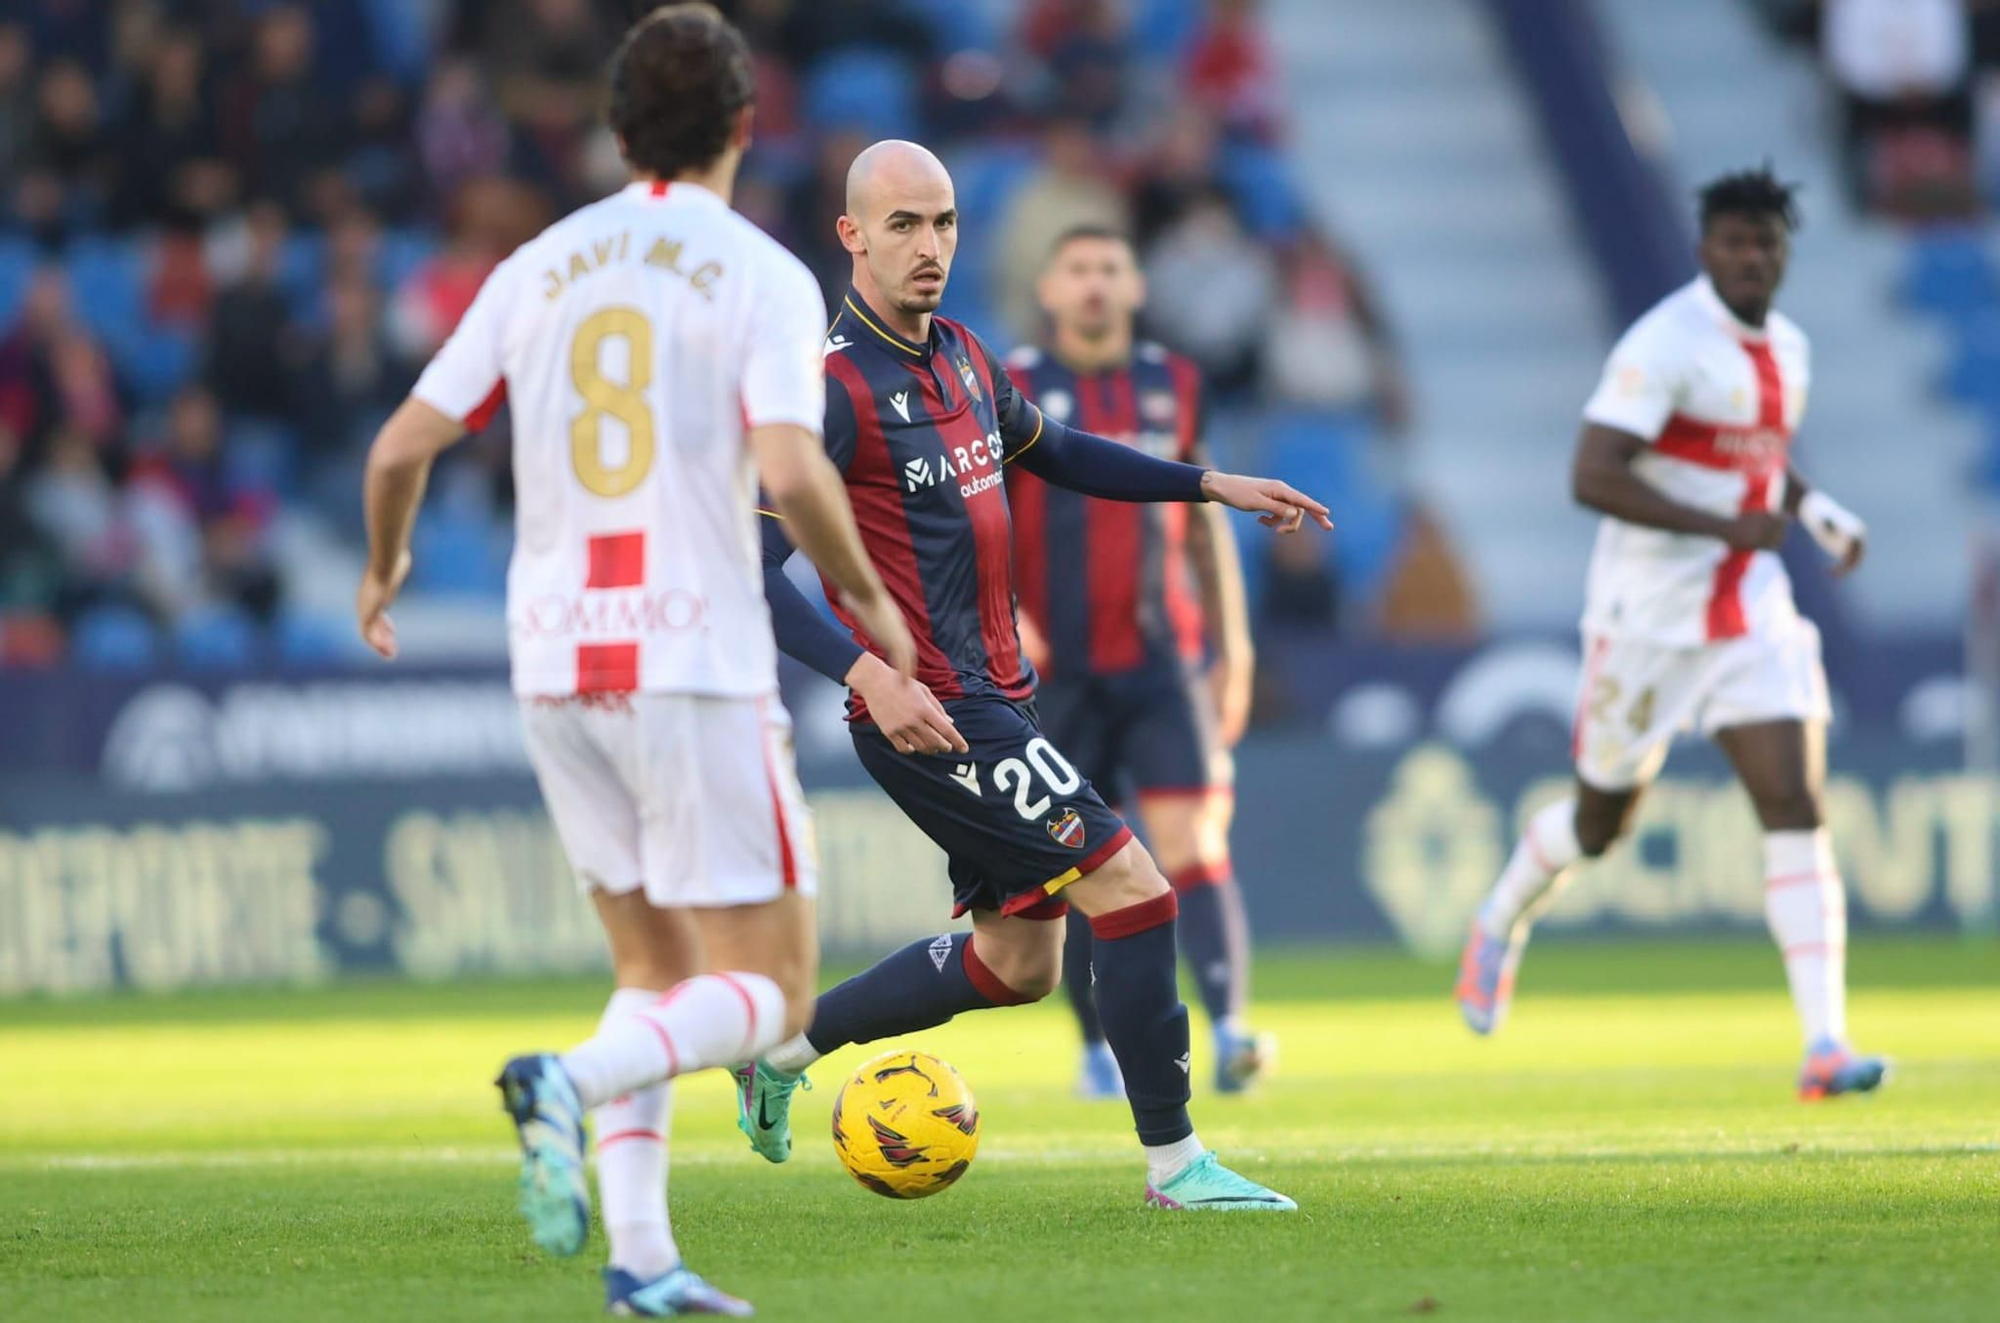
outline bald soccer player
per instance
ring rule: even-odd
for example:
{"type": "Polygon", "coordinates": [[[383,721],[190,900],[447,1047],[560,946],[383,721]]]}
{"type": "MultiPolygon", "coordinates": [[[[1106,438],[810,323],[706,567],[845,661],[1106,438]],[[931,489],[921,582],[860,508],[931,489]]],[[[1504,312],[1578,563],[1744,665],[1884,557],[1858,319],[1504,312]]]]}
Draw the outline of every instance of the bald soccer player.
{"type": "Polygon", "coordinates": [[[957,914],[972,915],[972,931],[922,939],[819,997],[808,1029],[739,1071],[741,1125],[759,1153],[775,1163],[790,1156],[789,1102],[804,1069],[828,1051],[940,1025],[961,1012],[1038,1001],[1059,984],[1068,907],[1088,916],[1095,940],[1096,997],[1106,1037],[1121,1068],[1147,1167],[1146,1202],[1154,1208],[1289,1211],[1294,1202],[1222,1166],[1197,1138],[1189,1115],[1190,1025],[1176,985],[1176,896],[1153,859],[1067,758],[1041,732],[1034,704],[1036,674],[1022,654],[1015,612],[1005,467],[1015,463],[1055,486],[1126,502],[1215,502],[1255,513],[1282,535],[1296,532],[1308,517],[1330,529],[1323,506],[1283,484],[1162,460],[1050,419],[1015,388],[988,347],[961,325],[937,315],[959,237],[953,183],[940,161],[922,146],[894,140],[873,145],[854,161],[838,232],[854,274],[826,341],[826,448],[845,481],[864,541],[919,645],[916,678],[896,674],[855,614],[836,607],[848,634],[835,630],[780,572],[792,549],[775,519],[765,529],[766,586],[779,648],[848,687],[850,732],[862,763],[888,794],[948,856],[957,914]]]}

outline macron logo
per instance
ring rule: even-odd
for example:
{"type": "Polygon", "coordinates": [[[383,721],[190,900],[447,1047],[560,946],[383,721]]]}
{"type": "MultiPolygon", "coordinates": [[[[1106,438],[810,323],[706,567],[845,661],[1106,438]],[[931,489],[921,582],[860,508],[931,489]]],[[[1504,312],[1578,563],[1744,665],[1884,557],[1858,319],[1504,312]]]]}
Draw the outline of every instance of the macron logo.
{"type": "Polygon", "coordinates": [[[976,797],[983,797],[979,781],[977,765],[972,763],[955,764],[955,769],[950,775],[952,779],[976,797]]]}
{"type": "Polygon", "coordinates": [[[851,346],[851,341],[843,335],[833,335],[826,340],[823,351],[826,356],[843,351],[851,346]]]}
{"type": "Polygon", "coordinates": [[[907,423],[911,420],[909,408],[909,392],[905,389],[890,396],[890,403],[900,417],[907,423]]]}

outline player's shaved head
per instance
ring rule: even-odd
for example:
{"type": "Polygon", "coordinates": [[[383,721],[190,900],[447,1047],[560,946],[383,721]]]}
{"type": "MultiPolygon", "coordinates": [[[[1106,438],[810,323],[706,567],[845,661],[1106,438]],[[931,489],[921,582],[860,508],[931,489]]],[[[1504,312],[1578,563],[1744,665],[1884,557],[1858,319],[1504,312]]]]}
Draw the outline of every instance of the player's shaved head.
{"type": "Polygon", "coordinates": [[[905,140],[889,139],[873,143],[856,156],[848,171],[845,189],[845,201],[848,214],[858,219],[885,195],[917,191],[924,185],[942,181],[947,190],[951,187],[949,173],[936,155],[922,145],[905,140]]]}
{"type": "Polygon", "coordinates": [[[950,174],[935,154],[917,143],[885,139],[866,148],[851,162],[846,181],[846,211],[837,224],[842,245],[853,257],[855,286],[866,301],[908,338],[920,340],[929,334],[929,316],[940,304],[957,242],[957,208],[950,174]]]}

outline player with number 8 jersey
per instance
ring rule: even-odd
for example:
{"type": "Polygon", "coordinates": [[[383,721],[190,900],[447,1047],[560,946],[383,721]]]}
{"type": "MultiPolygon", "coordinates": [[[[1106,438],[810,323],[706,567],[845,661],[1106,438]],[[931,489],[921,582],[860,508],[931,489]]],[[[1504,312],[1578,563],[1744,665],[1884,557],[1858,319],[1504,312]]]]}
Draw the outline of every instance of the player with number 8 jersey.
{"type": "Polygon", "coordinates": [[[496,1082],[521,1144],[520,1207],[535,1242],[556,1254],[576,1254],[589,1237],[583,1118],[592,1116],[611,1265],[605,1276],[606,1310],[625,1317],[751,1312],[685,1268],[670,1233],[665,1200],[668,1087],[675,1077],[757,1056],[805,1024],[817,978],[814,851],[782,706],[759,547],[756,495],[760,482],[849,611],[883,642],[892,672],[915,671],[915,643],[862,545],[840,478],[821,445],[823,299],[808,269],[729,207],[756,101],[748,43],[710,4],[682,3],[655,9],[630,30],[612,63],[608,119],[633,176],[626,188],[556,223],[502,262],[370,451],[365,486],[371,557],[356,602],[363,637],[387,657],[397,650],[386,611],[409,569],[409,538],[435,455],[512,402],[517,531],[507,593],[510,650],[529,757],[573,872],[604,924],[618,984],[595,1036],[563,1053],[528,1053],[506,1061],[496,1082]]]}

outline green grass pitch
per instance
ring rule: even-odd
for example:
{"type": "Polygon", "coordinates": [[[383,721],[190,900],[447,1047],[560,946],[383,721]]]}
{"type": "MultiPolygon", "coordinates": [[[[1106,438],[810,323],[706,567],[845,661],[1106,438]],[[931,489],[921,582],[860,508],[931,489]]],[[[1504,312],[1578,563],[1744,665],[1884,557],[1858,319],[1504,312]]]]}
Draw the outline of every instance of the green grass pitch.
{"type": "MultiPolygon", "coordinates": [[[[1301,1203],[1293,1217],[1161,1216],[1140,1208],[1141,1175],[1123,1108],[1072,1100],[1073,1036],[1057,1005],[973,1016],[912,1041],[961,1068],[983,1105],[982,1151],[969,1176],[941,1197],[906,1205],[871,1196],[838,1170],[826,1132],[833,1087],[862,1051],[839,1053],[798,1106],[799,1151],[785,1168],[766,1167],[739,1139],[725,1079],[700,1077],[676,1089],[672,1196],[677,1237],[694,1265],[777,1320],[1392,1319],[1422,1313],[1455,1320],[1988,1320],[2000,1318],[2000,950],[1989,944],[1859,940],[1854,957],[1856,1039],[1897,1057],[1899,1071],[1881,1096],[1806,1107],[1790,1097],[1796,1038],[1775,955],[1753,941],[1541,947],[1529,956],[1513,1021],[1495,1041],[1476,1041],[1457,1024],[1446,969],[1375,951],[1287,952],[1260,965],[1258,1021],[1282,1042],[1279,1075],[1253,1099],[1195,1098],[1206,1142],[1301,1203]]],[[[533,1252],[512,1211],[510,1137],[487,1081],[510,1051],[566,1044],[591,1029],[605,989],[576,981],[392,986],[0,1005],[0,1317],[12,1319],[552,1320],[596,1315],[601,1241],[567,1262],[533,1252]]]]}

